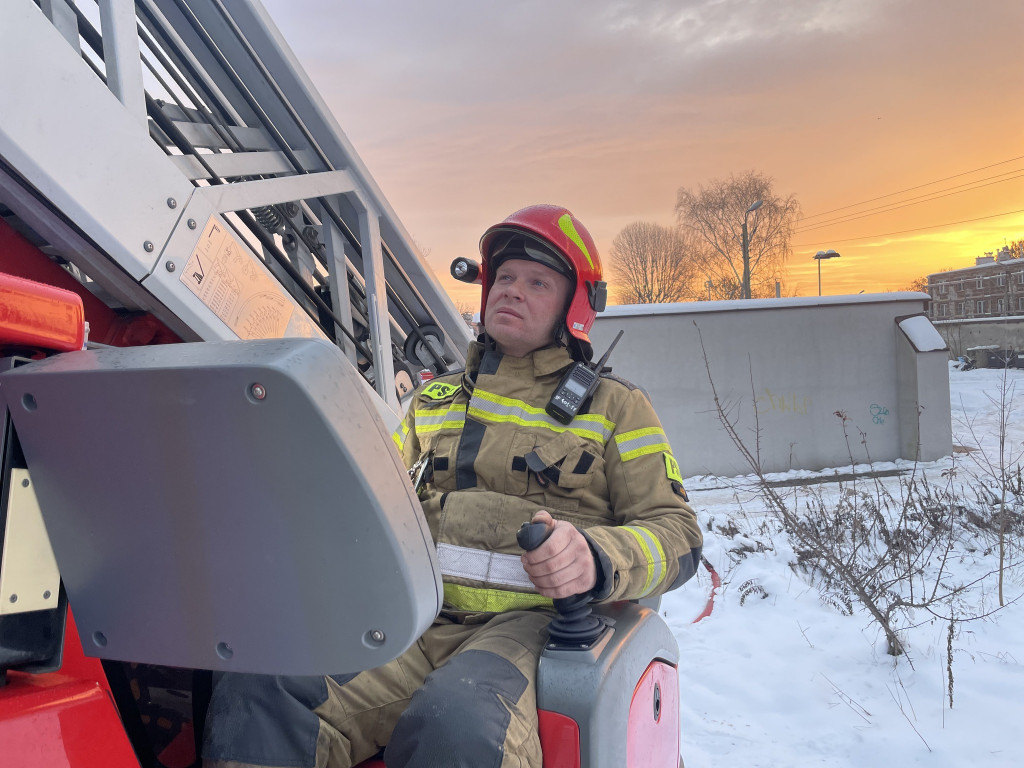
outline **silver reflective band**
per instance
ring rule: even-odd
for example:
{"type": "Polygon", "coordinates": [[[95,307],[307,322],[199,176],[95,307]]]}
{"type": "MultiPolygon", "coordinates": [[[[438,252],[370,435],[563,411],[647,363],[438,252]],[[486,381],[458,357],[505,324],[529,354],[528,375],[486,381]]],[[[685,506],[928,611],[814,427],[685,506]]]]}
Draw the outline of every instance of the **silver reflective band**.
{"type": "Polygon", "coordinates": [[[424,411],[420,410],[416,411],[416,421],[417,427],[421,432],[424,427],[439,427],[445,426],[452,428],[461,426],[465,420],[465,409],[454,408],[445,411],[435,412],[424,411]]]}
{"type": "Polygon", "coordinates": [[[462,429],[465,423],[466,413],[466,407],[452,404],[448,409],[421,409],[415,411],[416,431],[420,434],[425,434],[445,429],[462,429]]]}
{"type": "Polygon", "coordinates": [[[536,590],[523,568],[520,556],[496,553],[443,543],[439,543],[436,547],[441,573],[450,576],[475,580],[492,584],[536,590]]]}

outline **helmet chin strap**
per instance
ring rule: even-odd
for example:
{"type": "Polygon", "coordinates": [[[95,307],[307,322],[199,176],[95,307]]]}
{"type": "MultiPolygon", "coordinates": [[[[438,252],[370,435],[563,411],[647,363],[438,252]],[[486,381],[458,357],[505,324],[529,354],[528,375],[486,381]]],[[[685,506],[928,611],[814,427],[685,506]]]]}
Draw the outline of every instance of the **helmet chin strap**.
{"type": "Polygon", "coordinates": [[[593,355],[593,349],[591,344],[582,341],[569,334],[564,318],[556,330],[554,340],[557,345],[567,348],[572,358],[577,361],[584,362],[591,362],[593,355]]]}
{"type": "MultiPolygon", "coordinates": [[[[571,336],[568,331],[563,320],[553,331],[552,345],[567,349],[574,360],[585,362],[591,362],[593,355],[592,346],[571,336]]],[[[485,349],[497,350],[497,342],[487,334],[486,329],[477,337],[477,342],[483,345],[485,349]]]]}

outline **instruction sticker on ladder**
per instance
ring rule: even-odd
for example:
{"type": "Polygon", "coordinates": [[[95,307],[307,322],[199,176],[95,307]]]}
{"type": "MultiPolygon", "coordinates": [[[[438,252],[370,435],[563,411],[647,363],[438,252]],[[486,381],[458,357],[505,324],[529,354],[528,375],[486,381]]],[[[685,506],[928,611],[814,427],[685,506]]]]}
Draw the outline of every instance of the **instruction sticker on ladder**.
{"type": "Polygon", "coordinates": [[[211,217],[205,227],[201,238],[188,261],[180,279],[197,297],[242,339],[277,338],[284,336],[294,310],[293,305],[278,286],[253,259],[246,249],[216,217],[211,217]]]}

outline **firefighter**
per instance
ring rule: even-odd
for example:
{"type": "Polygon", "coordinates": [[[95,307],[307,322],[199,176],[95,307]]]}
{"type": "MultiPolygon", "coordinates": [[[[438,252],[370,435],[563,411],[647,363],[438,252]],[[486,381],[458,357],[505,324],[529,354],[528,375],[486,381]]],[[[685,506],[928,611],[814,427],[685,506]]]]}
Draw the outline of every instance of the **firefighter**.
{"type": "Polygon", "coordinates": [[[605,286],[597,250],[586,228],[565,208],[539,204],[519,211],[486,231],[480,242],[483,334],[469,347],[465,371],[441,375],[418,390],[394,438],[407,468],[424,469],[418,492],[435,542],[444,582],[444,606],[433,624],[405,654],[381,667],[353,675],[318,678],[284,678],[225,674],[216,686],[209,712],[204,758],[207,766],[353,766],[382,750],[388,768],[439,766],[542,766],[534,684],[539,655],[545,643],[553,599],[586,593],[597,603],[659,595],[682,584],[696,572],[702,537],[665,434],[644,391],[621,379],[604,374],[591,400],[567,427],[544,412],[566,369],[593,356],[588,332],[604,303],[605,286]],[[516,531],[527,521],[546,523],[551,533],[539,548],[524,554],[517,544],[516,531]]]}

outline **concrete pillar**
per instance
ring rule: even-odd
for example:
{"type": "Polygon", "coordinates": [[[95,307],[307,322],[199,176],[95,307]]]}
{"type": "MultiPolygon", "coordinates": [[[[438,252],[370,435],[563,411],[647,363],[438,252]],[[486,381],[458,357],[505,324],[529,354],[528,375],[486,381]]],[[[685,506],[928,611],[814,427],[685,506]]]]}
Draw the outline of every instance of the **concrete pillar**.
{"type": "Polygon", "coordinates": [[[949,356],[946,343],[924,314],[896,318],[896,360],[900,446],[900,457],[910,460],[932,461],[950,454],[952,450],[950,406],[947,363],[949,356]]]}

